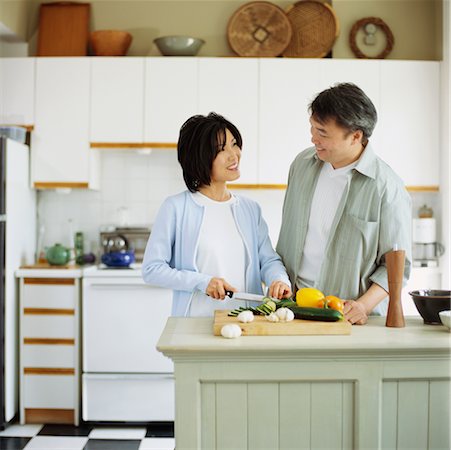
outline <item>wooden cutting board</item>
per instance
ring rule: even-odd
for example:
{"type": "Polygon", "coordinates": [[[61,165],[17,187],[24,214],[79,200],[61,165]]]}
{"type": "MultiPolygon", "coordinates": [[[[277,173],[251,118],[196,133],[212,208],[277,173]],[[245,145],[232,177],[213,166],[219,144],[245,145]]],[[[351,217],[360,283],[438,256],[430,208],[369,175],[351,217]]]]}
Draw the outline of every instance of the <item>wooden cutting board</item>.
{"type": "Polygon", "coordinates": [[[88,52],[90,3],[64,2],[55,2],[53,3],[44,3],[40,5],[39,27],[38,34],[37,56],[86,56],[88,52]]]}
{"type": "Polygon", "coordinates": [[[263,316],[254,316],[254,321],[249,323],[240,323],[236,317],[228,316],[229,310],[215,310],[214,323],[213,331],[215,336],[220,336],[222,327],[227,324],[235,324],[239,325],[242,331],[242,335],[247,336],[267,336],[271,335],[275,336],[296,335],[347,335],[351,334],[352,325],[348,321],[328,322],[303,320],[295,319],[290,322],[278,322],[276,323],[270,322],[263,316]]]}

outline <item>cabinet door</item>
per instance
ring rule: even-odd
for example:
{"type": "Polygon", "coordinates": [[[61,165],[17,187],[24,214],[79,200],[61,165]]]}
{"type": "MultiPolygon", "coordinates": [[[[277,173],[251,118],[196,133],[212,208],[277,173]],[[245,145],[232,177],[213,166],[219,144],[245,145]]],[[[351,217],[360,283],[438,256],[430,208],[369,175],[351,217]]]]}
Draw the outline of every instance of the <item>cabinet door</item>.
{"type": "Polygon", "coordinates": [[[261,59],[260,64],[260,88],[259,135],[260,139],[259,178],[261,183],[272,184],[286,184],[290,164],[298,153],[312,145],[311,141],[308,106],[312,99],[320,90],[322,85],[319,78],[320,68],[319,60],[295,59],[261,59]]]}
{"type": "Polygon", "coordinates": [[[35,62],[35,58],[1,58],[0,61],[0,106],[0,124],[31,125],[34,123],[34,90],[35,62]]]}
{"type": "Polygon", "coordinates": [[[381,99],[379,128],[384,132],[380,137],[381,145],[377,152],[395,171],[404,181],[407,186],[439,185],[439,66],[439,62],[409,61],[388,61],[381,61],[381,99]]]}
{"type": "Polygon", "coordinates": [[[198,58],[154,57],[146,59],[145,74],[145,88],[144,141],[148,143],[158,143],[173,144],[177,142],[181,125],[190,117],[198,112],[198,58]]]}
{"type": "Polygon", "coordinates": [[[221,58],[205,58],[199,60],[199,107],[200,113],[205,115],[212,111],[224,116],[237,127],[242,135],[243,141],[242,155],[240,164],[241,176],[237,183],[258,183],[258,147],[259,143],[258,134],[258,75],[259,59],[221,58]]]}
{"type": "Polygon", "coordinates": [[[144,88],[144,58],[102,58],[93,58],[91,64],[91,129],[90,138],[91,142],[134,143],[142,142],[143,138],[144,88]]]}
{"type": "Polygon", "coordinates": [[[89,147],[89,109],[90,63],[88,58],[40,58],[36,59],[35,128],[32,137],[32,181],[36,187],[55,182],[55,186],[70,187],[74,184],[80,187],[91,187],[94,182],[94,172],[91,166],[92,154],[89,147]]]}

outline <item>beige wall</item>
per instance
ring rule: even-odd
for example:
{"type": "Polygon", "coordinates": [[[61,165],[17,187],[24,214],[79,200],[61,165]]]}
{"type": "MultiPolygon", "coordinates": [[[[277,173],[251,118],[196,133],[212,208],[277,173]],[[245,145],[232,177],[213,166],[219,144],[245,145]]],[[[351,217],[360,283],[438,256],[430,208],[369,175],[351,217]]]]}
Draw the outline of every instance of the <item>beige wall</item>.
{"type": "MultiPolygon", "coordinates": [[[[229,18],[239,6],[248,2],[228,0],[202,0],[198,1],[180,0],[91,0],[91,30],[108,29],[125,29],[133,35],[133,42],[128,54],[132,56],[159,55],[152,41],[158,36],[176,34],[185,34],[203,38],[206,42],[198,56],[228,56],[233,55],[227,44],[226,29],[229,18]]],[[[395,39],[394,49],[388,58],[397,59],[439,60],[442,56],[442,0],[333,0],[332,4],[340,23],[340,34],[333,49],[333,58],[354,58],[348,42],[349,32],[355,21],[364,17],[374,16],[382,18],[393,32],[395,39]]],[[[43,2],[39,0],[1,0],[3,4],[5,25],[21,34],[27,29],[27,38],[30,43],[30,55],[34,54],[37,35],[39,4],[43,2]]],[[[381,50],[377,47],[360,47],[363,52],[371,56],[381,50]]],[[[273,1],[284,9],[293,3],[289,1],[273,1]]],[[[380,34],[378,39],[381,49],[385,46],[384,36],[380,34]]]]}

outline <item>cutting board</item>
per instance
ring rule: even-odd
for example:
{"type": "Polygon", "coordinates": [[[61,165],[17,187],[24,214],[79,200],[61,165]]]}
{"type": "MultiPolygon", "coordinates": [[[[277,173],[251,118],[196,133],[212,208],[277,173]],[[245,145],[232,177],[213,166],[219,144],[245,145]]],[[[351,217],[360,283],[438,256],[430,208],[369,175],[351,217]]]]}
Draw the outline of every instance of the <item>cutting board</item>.
{"type": "Polygon", "coordinates": [[[86,56],[88,52],[89,26],[90,3],[62,2],[56,2],[54,3],[44,3],[40,5],[39,28],[38,35],[37,56],[86,56]]]}
{"type": "Polygon", "coordinates": [[[352,325],[346,321],[328,322],[303,320],[295,319],[289,322],[270,322],[263,316],[254,316],[254,320],[249,323],[240,323],[236,317],[228,316],[229,310],[216,310],[214,318],[214,328],[213,326],[214,335],[220,336],[222,327],[227,324],[238,324],[242,331],[242,335],[246,336],[266,336],[305,335],[347,335],[351,334],[352,325]]]}

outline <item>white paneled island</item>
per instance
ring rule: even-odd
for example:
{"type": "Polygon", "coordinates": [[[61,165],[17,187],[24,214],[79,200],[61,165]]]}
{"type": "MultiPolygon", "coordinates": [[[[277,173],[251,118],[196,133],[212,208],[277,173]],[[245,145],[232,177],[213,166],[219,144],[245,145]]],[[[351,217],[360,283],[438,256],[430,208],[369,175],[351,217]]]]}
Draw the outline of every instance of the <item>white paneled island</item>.
{"type": "Polygon", "coordinates": [[[366,326],[353,326],[351,335],[337,336],[243,336],[234,340],[213,336],[213,318],[172,318],[168,321],[157,346],[159,350],[174,360],[176,393],[175,434],[177,449],[364,449],[397,448],[446,449],[450,447],[450,335],[444,326],[424,325],[421,318],[407,318],[405,328],[385,328],[385,318],[371,318],[366,326]]]}

